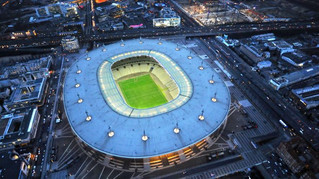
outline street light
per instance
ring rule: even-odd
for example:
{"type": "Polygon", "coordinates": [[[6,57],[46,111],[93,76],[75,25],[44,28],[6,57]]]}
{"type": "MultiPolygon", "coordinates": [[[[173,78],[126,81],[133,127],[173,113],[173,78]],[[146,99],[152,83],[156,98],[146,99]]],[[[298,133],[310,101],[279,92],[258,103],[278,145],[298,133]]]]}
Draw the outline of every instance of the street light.
{"type": "Polygon", "coordinates": [[[78,101],[77,101],[79,104],[83,102],[83,100],[84,99],[80,98],[79,94],[77,94],[78,98],[78,101]]]}
{"type": "Polygon", "coordinates": [[[115,134],[113,130],[112,132],[110,125],[109,128],[108,137],[110,137],[110,138],[114,136],[115,134]]]}
{"type": "Polygon", "coordinates": [[[108,134],[109,137],[113,137],[115,135],[114,131],[109,131],[108,134]]]}
{"type": "Polygon", "coordinates": [[[199,66],[199,69],[202,70],[204,69],[203,64],[203,59],[201,62],[201,66],[199,66]]]}
{"type": "Polygon", "coordinates": [[[177,51],[179,51],[181,49],[178,47],[178,43],[175,49],[177,51]]]}
{"type": "Polygon", "coordinates": [[[86,121],[91,121],[92,117],[91,116],[87,116],[86,119],[86,121]]]}
{"type": "Polygon", "coordinates": [[[192,59],[191,53],[190,49],[189,52],[190,52],[187,58],[190,59],[192,59]]]}
{"type": "Polygon", "coordinates": [[[174,129],[173,130],[174,133],[176,134],[180,133],[180,128],[178,127],[178,123],[176,123],[176,125],[174,129]]]}
{"type": "Polygon", "coordinates": [[[76,73],[79,74],[81,73],[81,71],[78,66],[77,64],[76,66],[77,70],[76,73]]]}
{"type": "Polygon", "coordinates": [[[216,95],[216,91],[214,95],[215,96],[211,99],[212,101],[213,102],[217,102],[216,95]]]}
{"type": "Polygon", "coordinates": [[[123,39],[121,39],[121,43],[122,42],[120,46],[123,47],[125,46],[123,39]]]}
{"type": "Polygon", "coordinates": [[[145,143],[148,139],[148,137],[145,133],[145,130],[144,130],[142,138],[142,139],[145,143]]]}
{"type": "Polygon", "coordinates": [[[86,111],[85,111],[87,118],[86,116],[86,121],[91,121],[92,118],[89,114],[88,116],[88,112],[86,111]]]}
{"type": "Polygon", "coordinates": [[[142,44],[143,44],[142,38],[140,37],[139,43],[142,44]]]}
{"type": "Polygon", "coordinates": [[[213,75],[212,74],[212,79],[209,80],[209,83],[212,84],[214,83],[213,77],[215,76],[213,75]]]}
{"type": "Polygon", "coordinates": [[[204,114],[204,110],[202,110],[201,115],[199,115],[198,119],[201,121],[203,121],[205,118],[203,114],[204,114]]]}
{"type": "Polygon", "coordinates": [[[161,45],[162,45],[162,42],[160,37],[159,40],[158,44],[161,45]]]}
{"type": "Polygon", "coordinates": [[[76,88],[80,87],[80,85],[75,77],[75,84],[76,82],[75,86],[76,88]]]}

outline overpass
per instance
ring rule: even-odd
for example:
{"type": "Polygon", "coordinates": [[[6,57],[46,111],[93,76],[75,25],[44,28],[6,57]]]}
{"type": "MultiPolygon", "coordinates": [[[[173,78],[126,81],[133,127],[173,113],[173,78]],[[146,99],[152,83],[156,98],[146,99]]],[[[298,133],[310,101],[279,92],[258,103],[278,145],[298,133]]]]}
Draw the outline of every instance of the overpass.
{"type": "MultiPolygon", "coordinates": [[[[319,22],[307,21],[309,22],[287,22],[265,23],[234,24],[226,25],[219,25],[208,27],[170,28],[148,29],[131,29],[120,31],[116,31],[97,34],[89,35],[78,35],[80,42],[107,41],[113,41],[123,39],[129,39],[134,38],[145,37],[154,38],[164,36],[180,36],[193,37],[214,36],[222,34],[226,34],[230,35],[235,34],[251,33],[252,34],[270,32],[304,30],[302,31],[313,30],[319,30],[319,22]]],[[[13,49],[22,48],[27,48],[45,46],[55,46],[59,45],[62,38],[62,36],[57,36],[55,37],[37,37],[30,39],[22,39],[2,41],[0,43],[0,48],[4,49],[9,48],[13,49]]]]}

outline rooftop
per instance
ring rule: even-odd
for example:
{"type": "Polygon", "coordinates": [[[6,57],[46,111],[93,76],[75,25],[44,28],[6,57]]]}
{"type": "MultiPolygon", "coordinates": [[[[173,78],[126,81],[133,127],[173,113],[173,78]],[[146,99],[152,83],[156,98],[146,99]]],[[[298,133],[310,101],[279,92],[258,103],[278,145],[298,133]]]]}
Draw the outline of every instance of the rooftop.
{"type": "Polygon", "coordinates": [[[285,86],[291,85],[298,82],[308,79],[317,75],[319,75],[319,65],[315,65],[315,66],[302,69],[285,75],[281,76],[277,78],[273,79],[270,80],[270,83],[275,85],[277,86],[276,88],[278,89],[285,86]]]}
{"type": "MultiPolygon", "coordinates": [[[[230,95],[228,89],[220,77],[209,65],[187,49],[170,42],[164,41],[141,39],[143,40],[131,40],[112,44],[105,47],[101,47],[79,56],[77,61],[70,68],[66,76],[64,87],[64,103],[69,122],[73,130],[78,136],[82,140],[91,147],[99,151],[110,155],[129,158],[143,158],[156,156],[177,151],[200,141],[207,137],[219,128],[225,121],[228,113],[230,102],[230,95]],[[98,82],[97,75],[98,69],[102,63],[113,57],[129,54],[134,51],[146,51],[163,54],[176,63],[176,70],[171,69],[175,73],[182,69],[191,82],[193,90],[193,92],[188,101],[173,110],[148,116],[143,116],[133,118],[115,111],[103,97],[98,82]],[[178,125],[179,133],[175,133],[174,130],[178,125]],[[81,84],[77,88],[76,84],[81,84]]],[[[174,100],[166,104],[173,105],[174,100]]],[[[117,99],[120,101],[124,99],[117,99]]]]}
{"type": "Polygon", "coordinates": [[[23,108],[17,109],[13,112],[4,114],[0,117],[0,148],[6,148],[19,143],[26,143],[30,141],[30,135],[34,134],[34,130],[36,130],[37,129],[33,129],[34,124],[37,124],[37,108],[35,107],[30,107],[28,108],[23,108]]]}

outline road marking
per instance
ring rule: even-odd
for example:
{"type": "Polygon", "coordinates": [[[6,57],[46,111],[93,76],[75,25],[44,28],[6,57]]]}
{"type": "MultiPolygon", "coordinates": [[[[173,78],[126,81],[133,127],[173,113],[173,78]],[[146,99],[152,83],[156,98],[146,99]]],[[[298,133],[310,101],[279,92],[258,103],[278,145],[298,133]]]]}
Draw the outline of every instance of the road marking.
{"type": "Polygon", "coordinates": [[[107,179],[109,178],[112,173],[113,173],[114,169],[112,169],[112,170],[107,177],[107,179]]]}

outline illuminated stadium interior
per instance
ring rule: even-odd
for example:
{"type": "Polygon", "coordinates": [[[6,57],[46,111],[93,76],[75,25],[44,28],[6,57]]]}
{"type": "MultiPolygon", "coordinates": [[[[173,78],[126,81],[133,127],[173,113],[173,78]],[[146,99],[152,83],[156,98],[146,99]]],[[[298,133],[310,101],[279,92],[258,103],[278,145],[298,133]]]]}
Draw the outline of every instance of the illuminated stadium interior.
{"type": "Polygon", "coordinates": [[[154,59],[148,56],[141,56],[137,57],[134,57],[121,60],[114,63],[111,68],[112,70],[113,77],[122,96],[130,107],[138,109],[144,109],[158,106],[166,103],[173,100],[178,96],[179,92],[179,88],[175,82],[170,76],[164,68],[154,59]]]}
{"type": "MultiPolygon", "coordinates": [[[[193,92],[192,83],[185,73],[177,64],[164,54],[151,50],[140,50],[120,54],[112,57],[104,61],[100,66],[98,72],[98,78],[102,93],[104,98],[110,107],[115,111],[123,115],[131,117],[148,117],[157,115],[171,111],[181,106],[189,100],[193,92]],[[149,74],[153,80],[148,80],[147,84],[155,82],[156,86],[152,89],[158,88],[156,95],[157,101],[163,94],[165,101],[160,100],[155,102],[148,97],[153,95],[149,91],[147,95],[141,98],[145,94],[140,91],[140,97],[135,98],[134,94],[127,94],[126,88],[136,88],[135,84],[121,88],[120,82],[127,80],[145,75],[145,74],[149,74]],[[134,103],[140,99],[142,106],[134,103]],[[129,97],[133,95],[133,99],[129,97]],[[147,101],[150,103],[143,103],[147,101]]],[[[143,89],[146,90],[147,86],[143,89]]]]}

